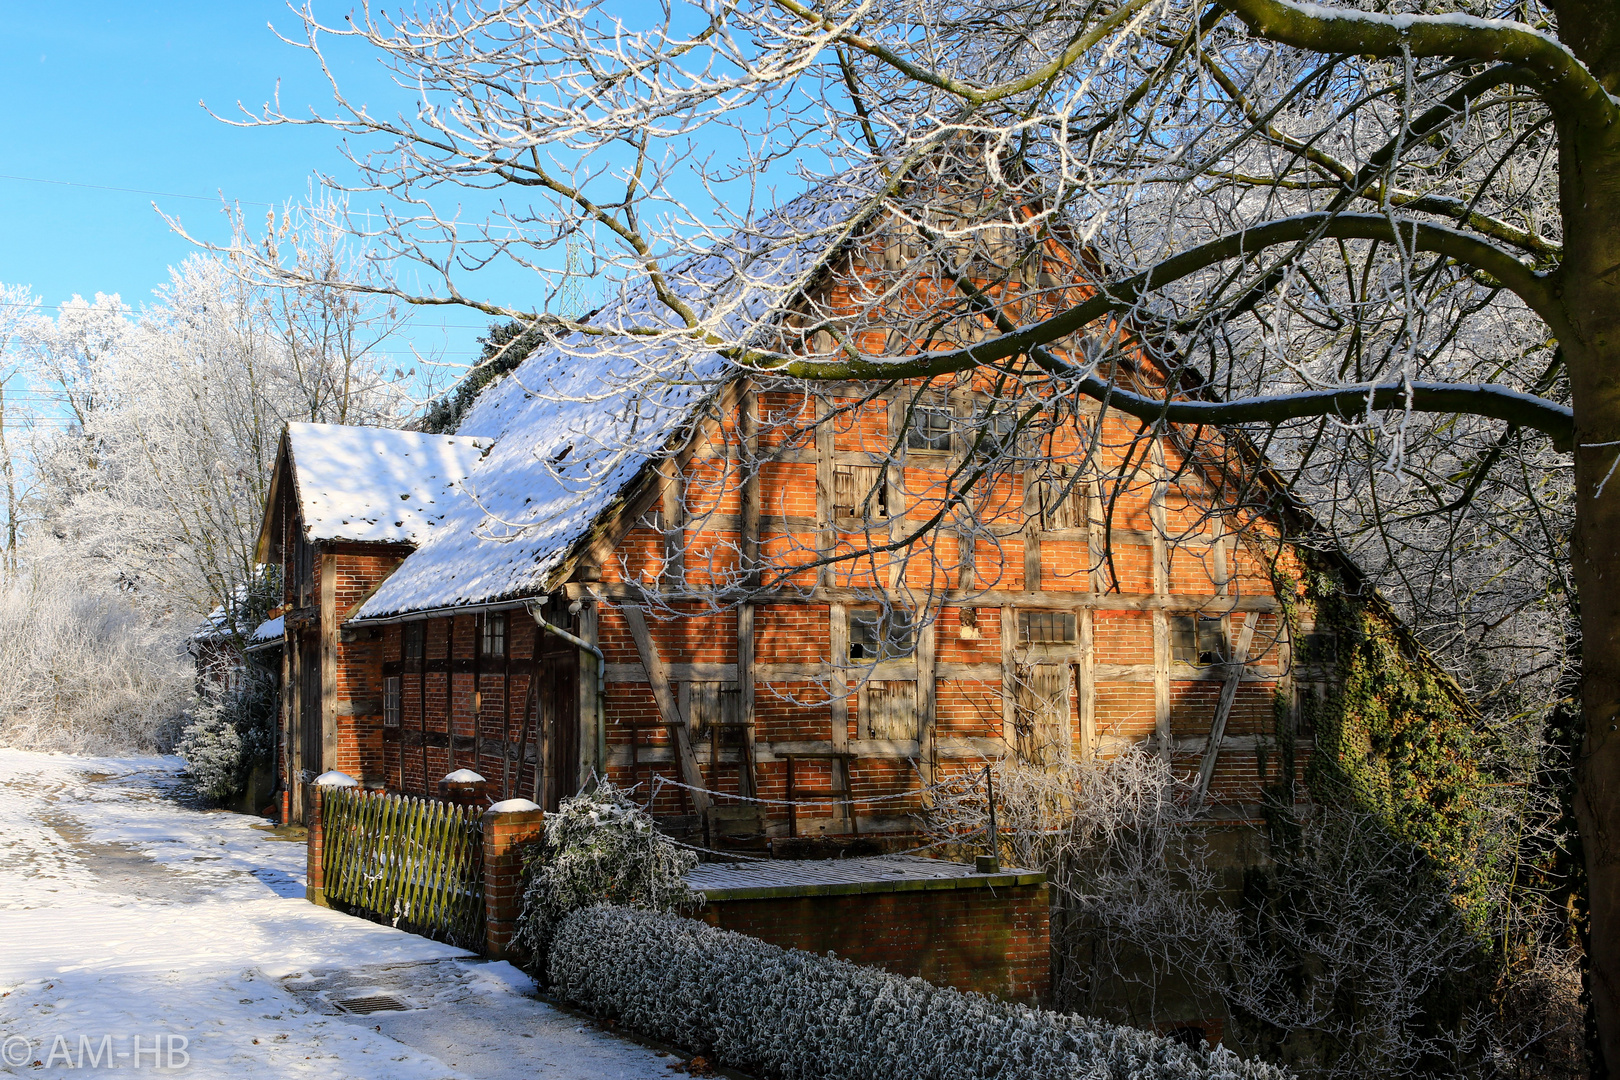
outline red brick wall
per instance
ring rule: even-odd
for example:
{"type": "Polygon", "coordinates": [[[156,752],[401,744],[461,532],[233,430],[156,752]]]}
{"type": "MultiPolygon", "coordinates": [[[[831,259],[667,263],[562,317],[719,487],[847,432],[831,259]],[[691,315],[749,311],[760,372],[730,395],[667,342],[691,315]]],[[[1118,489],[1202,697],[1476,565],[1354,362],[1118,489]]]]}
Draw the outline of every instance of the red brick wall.
{"type": "Polygon", "coordinates": [[[1045,884],[995,888],[977,888],[711,901],[696,916],[713,926],[753,936],[780,946],[824,954],[831,950],[844,959],[935,983],[1020,1001],[1045,1002],[1050,988],[1049,899],[1045,884]]]}

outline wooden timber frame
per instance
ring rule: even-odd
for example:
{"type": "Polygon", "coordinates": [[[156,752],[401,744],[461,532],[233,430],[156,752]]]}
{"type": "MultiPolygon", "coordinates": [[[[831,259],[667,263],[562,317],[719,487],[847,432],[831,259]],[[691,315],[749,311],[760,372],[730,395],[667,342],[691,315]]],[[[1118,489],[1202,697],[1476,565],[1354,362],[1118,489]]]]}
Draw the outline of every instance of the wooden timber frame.
{"type": "MultiPolygon", "coordinates": [[[[1322,674],[1293,671],[1291,610],[1309,625],[1310,610],[1276,591],[1303,577],[1307,558],[1284,541],[1309,521],[1241,434],[1207,430],[1201,450],[1181,428],[1152,429],[1090,401],[1066,403],[1073,420],[1105,435],[1063,515],[1048,516],[1049,459],[1034,455],[996,483],[1008,492],[992,541],[964,544],[968,518],[914,513],[907,493],[967,463],[965,446],[911,448],[905,436],[917,385],[825,382],[814,392],[751,376],[724,385],[599,514],[534,592],[469,609],[407,613],[434,628],[417,666],[401,659],[398,623],[380,628],[383,676],[401,680],[392,774],[361,770],[367,784],[427,791],[441,766],[473,765],[507,796],[540,796],[550,736],[540,727],[548,691],[539,636],[519,658],[513,632],[497,672],[477,651],[457,660],[487,612],[502,611],[518,626],[524,601],[543,595],[574,612],[573,633],[604,656],[606,728],[596,731],[596,658],[579,649],[573,731],[580,782],[594,773],[655,796],[653,813],[711,837],[737,826],[736,808],[746,805],[759,832],[880,835],[910,831],[930,785],[1021,751],[1017,733],[1035,722],[1061,728],[1062,752],[1088,756],[1143,742],[1195,782],[1214,812],[1252,817],[1261,798],[1266,744],[1275,739],[1273,699],[1322,674]],[[858,662],[851,655],[850,620],[879,604],[912,611],[915,635],[906,654],[858,662]],[[920,540],[940,570],[935,580],[913,581],[899,558],[864,579],[832,558],[842,544],[894,545],[925,524],[920,540]],[[1200,614],[1219,622],[1223,656],[1207,663],[1179,628],[1200,614]],[[801,769],[836,773],[820,794],[840,804],[812,809],[801,769]],[[1264,492],[1240,525],[1225,499],[1253,482],[1264,492]],[[817,561],[802,574],[782,573],[775,553],[795,545],[817,561]],[[869,486],[860,507],[835,494],[852,491],[856,475],[869,486]],[[498,719],[484,706],[495,676],[501,688],[498,719]]],[[[371,719],[346,673],[342,651],[328,655],[364,596],[350,603],[322,592],[307,610],[321,642],[323,726],[371,719]]],[[[931,408],[971,422],[990,400],[974,375],[928,387],[931,408]]],[[[320,587],[340,576],[322,555],[320,587]]]]}
{"type": "MultiPolygon", "coordinates": [[[[1011,752],[1008,734],[1017,721],[1020,671],[1035,663],[1062,666],[1072,688],[1069,749],[1085,756],[1146,736],[1156,751],[1199,776],[1202,790],[1233,804],[1221,812],[1253,813],[1240,804],[1258,802],[1257,782],[1235,799],[1215,776],[1222,749],[1252,765],[1269,734],[1255,723],[1279,686],[1289,687],[1283,607],[1249,554],[1241,588],[1233,591],[1235,538],[1219,512],[1202,534],[1171,536],[1165,439],[1152,440],[1146,468],[1146,528],[1106,525],[1102,494],[1091,488],[1076,519],[1064,529],[1043,529],[1028,513],[1032,478],[1023,477],[1026,517],[1017,588],[974,580],[973,552],[962,553],[955,588],[937,593],[909,658],[864,667],[761,650],[761,623],[794,609],[825,611],[826,639],[805,642],[802,652],[836,658],[847,655],[849,611],[873,601],[872,589],[843,586],[825,564],[811,586],[762,587],[761,536],[809,533],[819,550],[830,550],[839,536],[829,500],[835,467],[872,459],[841,447],[824,398],[814,399],[819,423],[806,445],[761,449],[759,391],[732,386],[715,412],[736,415],[734,438],[706,441],[701,429],[656,466],[640,489],[626,495],[577,561],[563,591],[626,629],[633,653],[607,648],[609,696],[645,693],[657,717],[609,718],[608,774],[645,789],[659,764],[686,789],[664,789],[666,815],[693,809],[707,832],[724,763],[716,737],[700,741],[689,706],[691,683],[718,679],[739,686],[746,748],[724,790],[791,803],[809,798],[795,763],[821,761],[835,768],[832,789],[818,789],[817,799],[848,795],[854,804],[824,815],[822,833],[903,831],[905,813],[884,814],[861,805],[874,765],[903,766],[915,787],[1011,752]],[[742,573],[733,586],[702,595],[735,622],[735,659],[716,663],[659,647],[654,625],[679,624],[680,593],[696,594],[694,556],[707,537],[735,545],[742,573]],[[1250,638],[1264,622],[1270,645],[1240,663],[1197,666],[1172,657],[1171,616],[1212,611],[1250,638]],[[874,739],[853,709],[857,684],[888,679],[914,683],[917,719],[914,739],[874,739]],[[761,724],[758,711],[783,685],[825,686],[826,729],[820,738],[783,732],[780,718],[761,724]],[[963,682],[997,686],[999,722],[975,731],[941,726],[941,690],[963,682]],[[1021,643],[1019,613],[1032,610],[1073,613],[1075,634],[1066,644],[1021,643]],[[994,645],[970,660],[941,643],[953,610],[973,609],[994,645]],[[704,468],[735,473],[736,509],[693,508],[690,476],[704,468]],[[657,564],[645,576],[632,573],[619,544],[655,511],[657,564]],[[814,502],[762,490],[762,476],[781,465],[809,467],[814,502]],[[1144,548],[1150,575],[1140,588],[1121,587],[1103,552],[1144,548]],[[1134,617],[1148,646],[1139,660],[1112,656],[1109,639],[1123,614],[1134,617]],[[1066,545],[1082,547],[1087,567],[1059,583],[1044,562],[1043,546],[1057,554],[1066,545]],[[1188,551],[1212,570],[1203,589],[1187,591],[1171,565],[1188,551]],[[1113,697],[1139,687],[1148,694],[1138,720],[1121,720],[1113,697]],[[1188,704],[1205,685],[1215,694],[1214,710],[1188,704]],[[663,746],[643,736],[662,729],[663,746]]],[[[769,832],[798,833],[802,815],[770,805],[755,808],[769,832]]],[[[881,589],[896,604],[915,599],[895,571],[881,589]]],[[[892,539],[917,521],[897,516],[886,526],[892,539]]],[[[886,399],[891,426],[903,411],[897,394],[886,399]]],[[[902,481],[895,466],[885,480],[897,500],[902,481]]],[[[958,414],[974,405],[965,395],[950,399],[958,414]]]]}

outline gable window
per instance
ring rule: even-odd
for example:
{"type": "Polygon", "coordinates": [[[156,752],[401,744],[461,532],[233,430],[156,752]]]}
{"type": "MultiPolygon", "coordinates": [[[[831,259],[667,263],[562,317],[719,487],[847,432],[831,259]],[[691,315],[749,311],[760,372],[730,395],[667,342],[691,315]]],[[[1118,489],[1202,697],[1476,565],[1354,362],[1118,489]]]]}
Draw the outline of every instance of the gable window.
{"type": "Polygon", "coordinates": [[[482,632],[480,640],[481,656],[498,658],[506,656],[506,638],[507,622],[505,613],[486,613],[483,618],[482,632]]]}
{"type": "Polygon", "coordinates": [[[384,726],[389,727],[399,727],[401,723],[402,695],[402,679],[398,676],[390,676],[383,679],[383,706],[384,726]]]}
{"type": "Polygon", "coordinates": [[[1209,666],[1224,663],[1227,650],[1225,634],[1221,617],[1189,614],[1170,615],[1171,660],[1199,666],[1209,666]]]}
{"type": "Polygon", "coordinates": [[[1088,520],[1087,504],[1091,486],[1070,473],[1068,466],[1058,466],[1036,480],[1035,495],[1036,503],[1035,510],[1040,528],[1051,531],[1086,527],[1088,520]]]}
{"type": "Polygon", "coordinates": [[[1019,639],[1021,644],[1056,644],[1073,643],[1076,639],[1076,615],[1072,612],[1048,611],[1019,611],[1018,616],[1019,639]]]}
{"type": "Polygon", "coordinates": [[[1305,663],[1319,665],[1331,665],[1336,663],[1338,658],[1338,636],[1331,630],[1313,630],[1304,636],[1301,660],[1305,663]]]}
{"type": "Polygon", "coordinates": [[[832,469],[833,490],[832,497],[832,513],[835,518],[865,519],[888,516],[888,487],[884,469],[879,466],[834,465],[832,469]]]}
{"type": "Polygon", "coordinates": [[[412,621],[404,624],[402,628],[402,660],[421,660],[425,654],[425,636],[426,624],[422,621],[412,621]]]}
{"type": "Polygon", "coordinates": [[[952,433],[954,425],[954,417],[949,407],[943,404],[919,404],[911,406],[906,441],[907,449],[914,450],[949,452],[952,448],[952,433]]]}
{"type": "Polygon", "coordinates": [[[974,445],[974,455],[981,459],[1011,458],[1018,456],[1021,441],[1018,430],[1019,415],[1012,406],[1004,406],[999,409],[979,413],[974,419],[974,429],[969,436],[974,445]]]}
{"type": "Polygon", "coordinates": [[[910,657],[915,649],[915,629],[911,612],[901,608],[884,609],[857,609],[849,612],[848,639],[848,659],[852,662],[869,662],[910,657]]]}

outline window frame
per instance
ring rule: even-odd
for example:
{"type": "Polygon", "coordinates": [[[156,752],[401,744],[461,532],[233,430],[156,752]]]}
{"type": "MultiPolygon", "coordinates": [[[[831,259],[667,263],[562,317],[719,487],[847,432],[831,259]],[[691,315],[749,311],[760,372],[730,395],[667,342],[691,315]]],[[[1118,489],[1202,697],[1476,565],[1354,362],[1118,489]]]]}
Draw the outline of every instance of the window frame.
{"type": "Polygon", "coordinates": [[[994,408],[994,402],[986,402],[983,407],[974,410],[970,445],[963,449],[977,460],[988,460],[999,456],[1003,461],[1016,460],[1024,456],[1022,452],[1026,433],[1018,430],[1020,415],[1013,407],[994,408]],[[989,446],[980,440],[986,434],[990,435],[989,446]]]}
{"type": "Polygon", "coordinates": [[[397,674],[383,677],[383,723],[385,727],[396,728],[402,726],[403,690],[403,678],[397,674]]]}
{"type": "Polygon", "coordinates": [[[1072,645],[1078,642],[1078,619],[1075,612],[1054,609],[1022,608],[1017,611],[1017,625],[1018,641],[1021,646],[1072,645]],[[1059,633],[1067,633],[1064,637],[1045,637],[1035,638],[1030,635],[1037,621],[1049,625],[1055,623],[1059,633]]]}
{"type": "Polygon", "coordinates": [[[918,640],[918,630],[912,610],[897,606],[883,607],[853,607],[848,609],[846,616],[846,641],[844,661],[849,664],[867,664],[910,659],[916,655],[918,640]],[[857,625],[875,628],[870,639],[863,635],[858,639],[856,629],[857,625]],[[877,656],[856,656],[856,650],[871,645],[877,656]],[[894,631],[897,626],[904,626],[904,638],[897,638],[894,631]],[[898,614],[904,619],[895,619],[898,614]]]}
{"type": "Polygon", "coordinates": [[[401,624],[401,660],[405,662],[426,660],[426,620],[412,620],[401,624]]]}
{"type": "Polygon", "coordinates": [[[504,659],[507,655],[508,643],[507,638],[509,623],[505,612],[485,612],[481,619],[479,639],[479,655],[485,658],[504,659]],[[498,627],[498,632],[491,632],[498,627]]]}
{"type": "Polygon", "coordinates": [[[1036,476],[1033,484],[1035,501],[1033,510],[1037,525],[1043,531],[1063,531],[1090,528],[1090,509],[1093,481],[1080,474],[1067,475],[1067,465],[1048,465],[1047,469],[1036,476]],[[1061,523],[1066,515],[1067,524],[1061,523]]]}
{"type": "Polygon", "coordinates": [[[1170,659],[1172,663],[1184,663],[1201,668],[1218,667],[1227,663],[1230,652],[1230,641],[1224,615],[1210,615],[1199,612],[1178,612],[1170,614],[1170,659]],[[1184,644],[1187,640],[1187,630],[1177,627],[1179,622],[1191,622],[1191,660],[1187,656],[1188,649],[1178,647],[1178,637],[1184,644]],[[1214,635],[1215,650],[1206,650],[1205,645],[1210,642],[1210,635],[1214,635]],[[1211,655],[1215,659],[1205,659],[1211,655]]]}
{"type": "Polygon", "coordinates": [[[829,494],[830,513],[834,520],[847,521],[880,521],[889,519],[889,486],[886,466],[880,465],[861,465],[852,463],[834,462],[831,469],[832,490],[829,494]],[[849,502],[840,502],[839,479],[842,474],[849,477],[849,502]],[[861,504],[867,501],[868,496],[872,496],[873,514],[861,514],[861,504]]]}
{"type": "Polygon", "coordinates": [[[918,401],[906,405],[905,421],[906,425],[905,448],[907,452],[951,454],[955,448],[955,431],[957,418],[954,410],[948,401],[918,401]],[[925,416],[931,421],[926,425],[920,423],[925,416]]]}

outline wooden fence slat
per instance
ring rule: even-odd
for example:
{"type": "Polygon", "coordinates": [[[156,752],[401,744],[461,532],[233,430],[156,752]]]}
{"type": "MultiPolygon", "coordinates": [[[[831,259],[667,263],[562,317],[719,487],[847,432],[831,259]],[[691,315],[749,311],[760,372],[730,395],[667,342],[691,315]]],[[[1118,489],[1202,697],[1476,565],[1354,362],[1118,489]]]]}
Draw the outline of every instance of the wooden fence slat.
{"type": "Polygon", "coordinates": [[[418,894],[418,883],[415,872],[420,845],[419,841],[424,818],[420,801],[414,797],[409,797],[410,803],[397,848],[399,883],[399,917],[402,921],[415,922],[418,894]]]}
{"type": "Polygon", "coordinates": [[[364,851],[361,861],[365,867],[366,877],[363,890],[359,901],[366,910],[380,917],[386,917],[391,909],[387,877],[388,869],[385,850],[386,829],[396,809],[397,798],[381,793],[370,800],[365,827],[366,837],[364,851]]]}

